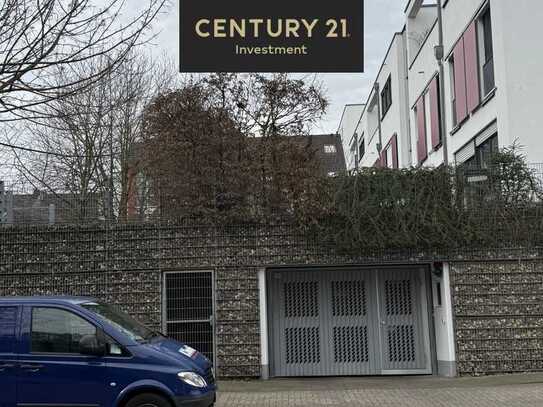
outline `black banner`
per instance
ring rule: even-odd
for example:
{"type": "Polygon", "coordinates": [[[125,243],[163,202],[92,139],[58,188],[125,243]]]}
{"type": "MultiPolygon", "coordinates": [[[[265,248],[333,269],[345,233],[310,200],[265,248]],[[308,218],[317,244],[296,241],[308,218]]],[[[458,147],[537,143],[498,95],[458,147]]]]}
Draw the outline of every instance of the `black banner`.
{"type": "Polygon", "coordinates": [[[342,0],[336,1],[308,0],[180,0],[180,68],[182,72],[364,72],[364,39],[363,31],[364,13],[363,0],[342,0]]]}

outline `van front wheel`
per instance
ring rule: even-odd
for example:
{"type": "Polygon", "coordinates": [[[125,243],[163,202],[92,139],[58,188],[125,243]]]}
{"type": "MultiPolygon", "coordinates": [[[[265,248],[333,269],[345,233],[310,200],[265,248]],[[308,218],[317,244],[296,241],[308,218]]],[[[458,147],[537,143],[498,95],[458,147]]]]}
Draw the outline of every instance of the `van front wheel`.
{"type": "Polygon", "coordinates": [[[125,407],[172,407],[171,403],[163,397],[159,395],[151,393],[143,393],[145,394],[140,394],[130,399],[125,405],[125,407]]]}

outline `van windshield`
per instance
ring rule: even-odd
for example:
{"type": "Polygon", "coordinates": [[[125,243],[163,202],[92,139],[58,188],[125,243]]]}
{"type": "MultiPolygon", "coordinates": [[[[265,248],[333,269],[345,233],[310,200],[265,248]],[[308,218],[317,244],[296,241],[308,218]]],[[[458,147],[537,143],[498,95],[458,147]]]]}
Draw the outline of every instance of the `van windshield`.
{"type": "Polygon", "coordinates": [[[91,302],[82,304],[80,305],[97,315],[99,318],[113,326],[134,340],[139,342],[143,342],[159,335],[159,334],[151,330],[127,314],[109,305],[100,303],[91,302]]]}

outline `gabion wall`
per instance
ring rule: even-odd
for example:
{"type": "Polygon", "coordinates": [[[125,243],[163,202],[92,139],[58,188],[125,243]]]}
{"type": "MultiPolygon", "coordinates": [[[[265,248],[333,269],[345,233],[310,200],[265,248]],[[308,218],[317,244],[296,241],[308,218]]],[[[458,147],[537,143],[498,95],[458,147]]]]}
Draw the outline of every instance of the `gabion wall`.
{"type": "Polygon", "coordinates": [[[543,260],[527,260],[526,261],[459,263],[451,264],[451,274],[453,305],[455,309],[455,325],[457,352],[457,366],[459,375],[472,375],[539,371],[543,371],[543,260]]]}
{"type": "Polygon", "coordinates": [[[155,329],[161,329],[162,271],[182,271],[198,269],[214,270],[216,291],[216,333],[218,372],[221,377],[257,377],[261,375],[260,361],[259,303],[257,274],[259,267],[266,265],[297,264],[336,264],[350,259],[335,257],[328,252],[310,244],[289,226],[198,227],[154,225],[127,225],[106,227],[46,227],[0,228],[0,296],[27,295],[88,295],[115,304],[155,329]]]}
{"type": "Polygon", "coordinates": [[[418,252],[375,252],[362,257],[337,255],[332,247],[326,247],[302,236],[293,227],[249,225],[216,228],[210,227],[154,225],[117,225],[113,226],[59,227],[19,227],[0,229],[0,295],[89,295],[117,305],[157,330],[161,327],[162,272],[204,269],[215,271],[216,299],[216,333],[218,372],[221,377],[260,377],[260,344],[258,286],[257,273],[260,267],[287,265],[327,265],[372,264],[394,261],[418,263],[448,258],[465,261],[452,266],[453,289],[456,312],[457,342],[460,374],[470,374],[543,370],[543,262],[469,263],[465,260],[516,255],[488,251],[450,254],[445,258],[443,254],[418,252]]]}

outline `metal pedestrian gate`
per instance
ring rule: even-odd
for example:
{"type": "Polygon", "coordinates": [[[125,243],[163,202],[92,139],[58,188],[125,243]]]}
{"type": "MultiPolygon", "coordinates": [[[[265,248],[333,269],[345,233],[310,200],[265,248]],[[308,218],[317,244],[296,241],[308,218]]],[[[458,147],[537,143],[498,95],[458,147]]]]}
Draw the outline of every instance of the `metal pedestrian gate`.
{"type": "Polygon", "coordinates": [[[198,350],[213,362],[215,354],[214,347],[214,290],[213,273],[209,271],[189,271],[185,272],[164,272],[163,305],[163,330],[166,335],[182,342],[198,350]]]}
{"type": "Polygon", "coordinates": [[[394,269],[368,269],[308,270],[295,269],[273,270],[270,275],[269,286],[269,299],[271,372],[272,376],[334,376],[396,374],[431,374],[431,366],[425,274],[421,269],[398,268],[394,269]]]}

